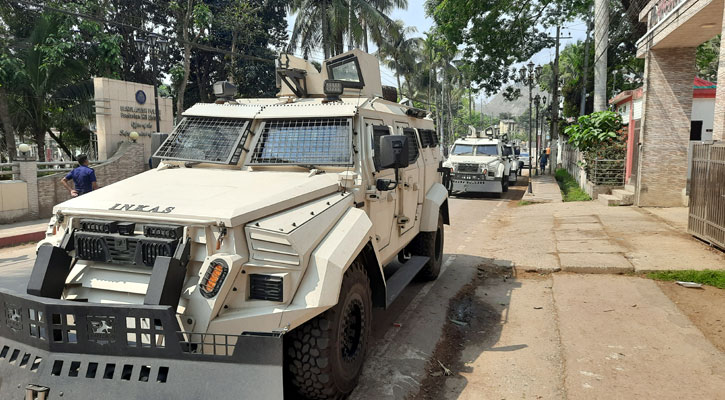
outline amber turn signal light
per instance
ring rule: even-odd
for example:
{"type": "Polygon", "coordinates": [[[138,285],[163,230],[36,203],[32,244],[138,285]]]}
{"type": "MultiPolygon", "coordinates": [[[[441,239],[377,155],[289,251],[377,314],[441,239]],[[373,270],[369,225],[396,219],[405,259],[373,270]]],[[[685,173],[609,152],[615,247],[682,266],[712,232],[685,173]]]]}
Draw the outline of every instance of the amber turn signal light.
{"type": "Polygon", "coordinates": [[[224,280],[228,273],[228,265],[222,260],[213,260],[210,264],[200,284],[201,294],[206,298],[211,298],[217,295],[222,285],[224,280]]]}

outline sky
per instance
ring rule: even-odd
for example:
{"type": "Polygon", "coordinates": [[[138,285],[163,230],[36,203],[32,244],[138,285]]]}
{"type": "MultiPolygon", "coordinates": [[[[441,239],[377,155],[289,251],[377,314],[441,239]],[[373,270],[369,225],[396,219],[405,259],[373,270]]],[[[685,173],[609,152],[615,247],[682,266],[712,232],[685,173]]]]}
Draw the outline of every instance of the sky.
{"type": "MultiPolygon", "coordinates": [[[[423,36],[423,34],[431,28],[433,24],[433,20],[425,15],[424,4],[425,0],[409,0],[408,9],[404,10],[400,9],[394,11],[390,16],[394,19],[399,19],[404,21],[407,25],[416,27],[419,35],[423,36]]],[[[575,42],[579,40],[583,41],[586,37],[586,24],[582,21],[578,20],[568,24],[562,28],[561,37],[572,37],[561,40],[561,50],[569,43],[575,42]]],[[[545,64],[554,60],[556,50],[552,47],[541,51],[532,57],[532,61],[537,64],[545,64]]],[[[397,86],[395,75],[391,69],[381,67],[381,77],[384,85],[397,86]]],[[[291,33],[295,18],[294,14],[288,17],[288,29],[291,33]]],[[[313,54],[313,59],[320,61],[324,57],[320,54],[313,54]]],[[[550,36],[555,36],[556,32],[555,27],[548,30],[550,36]]],[[[374,52],[376,49],[372,45],[369,51],[374,52]]],[[[523,64],[518,64],[514,66],[518,68],[523,64]]],[[[484,103],[489,98],[484,97],[484,103]]],[[[481,101],[477,99],[477,104],[481,101]]]]}

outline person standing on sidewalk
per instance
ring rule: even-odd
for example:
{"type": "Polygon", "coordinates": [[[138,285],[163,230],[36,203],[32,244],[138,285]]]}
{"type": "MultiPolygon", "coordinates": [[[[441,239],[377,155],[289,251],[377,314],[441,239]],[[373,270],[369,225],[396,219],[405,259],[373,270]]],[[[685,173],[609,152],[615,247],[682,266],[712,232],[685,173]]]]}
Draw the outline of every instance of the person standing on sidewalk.
{"type": "Polygon", "coordinates": [[[540,158],[540,162],[541,174],[544,175],[545,173],[545,168],[547,164],[548,159],[548,155],[546,150],[543,150],[540,158]]]}
{"type": "Polygon", "coordinates": [[[77,157],[78,166],[71,171],[63,178],[61,182],[69,191],[72,197],[77,197],[99,188],[98,187],[95,172],[92,168],[89,167],[89,162],[88,157],[84,154],[82,154],[77,157]],[[68,182],[73,179],[74,185],[73,189],[68,182]]]}

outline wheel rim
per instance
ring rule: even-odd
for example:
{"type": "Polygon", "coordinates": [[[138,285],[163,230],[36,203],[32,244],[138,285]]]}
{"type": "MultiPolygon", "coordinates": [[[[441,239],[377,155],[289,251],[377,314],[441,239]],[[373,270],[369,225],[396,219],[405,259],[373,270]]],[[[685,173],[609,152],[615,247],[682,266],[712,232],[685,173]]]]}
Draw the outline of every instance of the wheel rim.
{"type": "Polygon", "coordinates": [[[365,326],[365,313],[364,306],[361,299],[357,298],[353,298],[347,304],[345,308],[341,332],[341,358],[347,362],[354,362],[360,354],[363,347],[363,333],[365,326]]]}

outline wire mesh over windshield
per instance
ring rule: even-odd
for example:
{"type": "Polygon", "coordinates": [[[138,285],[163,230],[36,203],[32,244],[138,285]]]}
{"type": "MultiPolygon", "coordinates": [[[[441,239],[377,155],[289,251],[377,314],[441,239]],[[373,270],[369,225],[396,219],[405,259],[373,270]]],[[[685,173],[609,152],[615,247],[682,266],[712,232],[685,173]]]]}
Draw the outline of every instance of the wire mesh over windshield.
{"type": "Polygon", "coordinates": [[[182,121],[157,151],[154,157],[158,159],[229,164],[237,164],[241,155],[243,145],[246,140],[248,132],[247,128],[249,121],[241,119],[233,119],[198,117],[186,117],[182,121]]]}
{"type": "Polygon", "coordinates": [[[267,165],[292,164],[310,166],[335,165],[352,165],[352,155],[351,120],[347,118],[328,118],[326,119],[289,120],[269,121],[265,123],[261,136],[252,155],[251,164],[267,165]]]}

